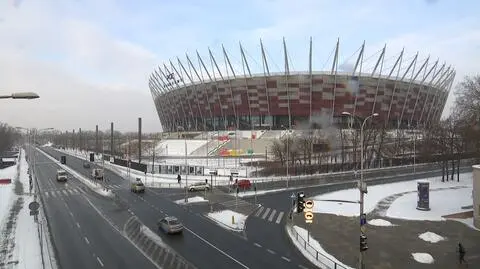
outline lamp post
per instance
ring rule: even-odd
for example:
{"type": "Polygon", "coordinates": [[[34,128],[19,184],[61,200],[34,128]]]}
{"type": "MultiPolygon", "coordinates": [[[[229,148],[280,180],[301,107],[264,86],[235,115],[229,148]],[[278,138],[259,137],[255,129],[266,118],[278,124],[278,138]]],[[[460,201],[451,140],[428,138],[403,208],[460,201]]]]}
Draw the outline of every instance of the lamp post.
{"type": "MultiPolygon", "coordinates": [[[[365,118],[361,126],[360,134],[361,156],[360,177],[360,181],[358,185],[360,193],[360,218],[362,218],[364,213],[364,196],[367,190],[367,187],[363,177],[364,155],[364,135],[363,133],[364,127],[366,123],[370,118],[376,117],[380,114],[376,113],[374,113],[369,116],[365,118]]],[[[362,269],[364,268],[364,261],[363,252],[361,248],[360,250],[359,261],[359,268],[362,269]]],[[[365,234],[362,228],[363,224],[361,222],[360,227],[360,237],[365,236],[365,234]]],[[[347,112],[342,112],[342,115],[346,115],[352,117],[354,116],[351,113],[347,112]]]]}
{"type": "Polygon", "coordinates": [[[0,95],[0,99],[36,99],[40,97],[39,95],[33,92],[17,92],[9,95],[0,95]]]}
{"type": "Polygon", "coordinates": [[[287,189],[289,186],[289,154],[290,156],[289,147],[289,136],[290,130],[286,127],[282,125],[281,127],[287,131],[287,135],[286,150],[286,156],[287,154],[286,161],[287,164],[286,169],[286,178],[287,176],[286,185],[287,189]]]}
{"type": "Polygon", "coordinates": [[[182,136],[184,137],[185,153],[185,197],[184,199],[186,205],[188,202],[188,171],[189,173],[187,158],[187,140],[185,135],[184,128],[181,126],[177,126],[177,132],[182,131],[182,136]]]}

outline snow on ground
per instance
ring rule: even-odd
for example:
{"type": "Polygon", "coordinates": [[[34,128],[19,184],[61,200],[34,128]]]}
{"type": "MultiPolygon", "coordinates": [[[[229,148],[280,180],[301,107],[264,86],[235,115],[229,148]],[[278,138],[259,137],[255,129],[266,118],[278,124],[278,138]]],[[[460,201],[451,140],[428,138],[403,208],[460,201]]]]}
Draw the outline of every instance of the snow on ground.
{"type": "MultiPolygon", "coordinates": [[[[208,202],[209,201],[203,198],[205,197],[197,196],[193,196],[195,197],[190,197],[189,196],[187,204],[194,203],[208,202]]],[[[182,199],[175,201],[175,203],[180,204],[185,204],[185,199],[182,199]]]]}
{"type": "Polygon", "coordinates": [[[140,226],[140,230],[143,234],[149,238],[158,245],[163,247],[167,247],[167,246],[159,236],[145,225],[140,226]]]}
{"type": "Polygon", "coordinates": [[[0,178],[3,179],[10,178],[12,181],[12,183],[4,185],[0,185],[0,219],[2,220],[2,224],[3,226],[3,222],[8,214],[13,200],[12,201],[13,191],[14,181],[16,177],[17,169],[17,165],[15,165],[2,169],[0,169],[0,178]]]}
{"type": "Polygon", "coordinates": [[[42,150],[38,149],[42,154],[48,158],[53,162],[59,165],[62,169],[66,171],[73,176],[81,181],[91,189],[97,193],[101,195],[109,197],[113,197],[113,193],[102,186],[101,183],[93,182],[88,178],[82,175],[76,171],[72,169],[66,165],[62,164],[57,160],[42,150]]]}
{"type": "Polygon", "coordinates": [[[434,259],[430,254],[426,253],[411,253],[413,257],[415,260],[416,261],[420,263],[430,264],[434,263],[434,259]]]}
{"type": "Polygon", "coordinates": [[[354,269],[346,265],[339,261],[333,256],[325,251],[322,247],[320,243],[311,237],[307,239],[308,235],[308,231],[301,227],[297,226],[293,226],[295,232],[287,226],[287,231],[292,241],[300,252],[311,262],[320,268],[331,268],[354,269]],[[303,243],[308,241],[306,250],[303,243]],[[318,250],[318,260],[315,258],[317,257],[316,253],[318,250]],[[300,240],[297,240],[297,233],[300,240]],[[335,268],[335,263],[337,264],[335,268]]]}
{"type": "Polygon", "coordinates": [[[418,237],[423,240],[428,242],[435,243],[439,242],[440,241],[445,240],[445,238],[435,233],[427,231],[427,232],[420,234],[418,237]]]}
{"type": "Polygon", "coordinates": [[[405,194],[395,200],[387,211],[387,216],[393,218],[398,218],[416,220],[423,220],[440,221],[445,219],[442,216],[466,211],[461,209],[462,206],[470,205],[473,203],[472,196],[472,187],[466,187],[468,188],[442,190],[430,192],[429,203],[431,210],[427,211],[417,210],[416,208],[418,196],[417,193],[411,193],[405,194]]]}
{"type": "MultiPolygon", "coordinates": [[[[359,201],[359,192],[357,188],[353,188],[320,195],[313,197],[315,201],[314,212],[321,213],[326,213],[347,216],[359,216],[359,205],[356,203],[330,202],[318,200],[340,200],[359,201]]],[[[391,195],[403,192],[416,192],[412,194],[416,197],[417,185],[417,180],[413,180],[411,181],[406,181],[372,186],[368,187],[368,194],[365,195],[365,213],[368,213],[372,211],[380,200],[391,195]]],[[[441,177],[437,177],[422,179],[430,182],[430,190],[439,188],[465,186],[470,188],[470,192],[471,192],[472,180],[472,172],[460,174],[460,182],[455,181],[441,182],[441,177]]],[[[472,203],[471,197],[471,193],[468,196],[470,203],[460,205],[462,206],[467,205],[472,203]]],[[[416,198],[415,199],[415,203],[410,205],[414,210],[416,206],[416,198]]],[[[435,195],[435,191],[431,191],[430,196],[435,195]]],[[[432,201],[430,206],[433,206],[432,201]]]]}
{"type": "Polygon", "coordinates": [[[241,231],[244,229],[245,223],[247,216],[230,210],[223,210],[221,211],[214,212],[206,214],[208,215],[206,216],[211,219],[220,224],[225,228],[236,231],[241,231]],[[233,220],[232,218],[233,215],[233,220]]]}
{"type": "Polygon", "coordinates": [[[373,219],[369,221],[368,220],[368,224],[372,225],[373,226],[397,226],[393,224],[389,221],[381,219],[373,219]]]}
{"type": "Polygon", "coordinates": [[[473,218],[469,218],[465,219],[450,219],[456,221],[463,223],[471,228],[475,230],[480,231],[480,229],[476,228],[473,223],[473,218]]]}
{"type": "Polygon", "coordinates": [[[185,156],[185,150],[187,150],[187,155],[189,155],[196,150],[203,146],[207,144],[208,140],[200,140],[168,139],[169,140],[164,140],[159,143],[156,147],[156,153],[161,155],[180,156],[185,156]],[[186,143],[186,148],[185,146],[186,143]]]}

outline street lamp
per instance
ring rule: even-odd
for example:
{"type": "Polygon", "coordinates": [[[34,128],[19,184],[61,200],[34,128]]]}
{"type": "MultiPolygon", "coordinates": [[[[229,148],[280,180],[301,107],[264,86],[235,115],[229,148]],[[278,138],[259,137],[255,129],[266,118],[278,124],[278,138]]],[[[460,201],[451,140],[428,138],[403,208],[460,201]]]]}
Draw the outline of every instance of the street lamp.
{"type": "Polygon", "coordinates": [[[290,156],[289,147],[289,136],[290,130],[286,127],[282,125],[281,127],[287,131],[287,135],[286,150],[286,156],[287,154],[286,163],[287,163],[286,170],[287,178],[286,182],[286,186],[288,189],[289,185],[289,154],[290,156]]]}
{"type": "Polygon", "coordinates": [[[9,95],[0,95],[0,99],[35,99],[39,98],[39,95],[33,92],[16,92],[18,93],[13,93],[9,95]]]}
{"type": "Polygon", "coordinates": [[[185,197],[184,199],[186,205],[188,202],[188,173],[189,171],[187,157],[187,140],[185,135],[185,131],[183,127],[184,126],[177,126],[177,132],[182,131],[182,135],[184,136],[185,152],[185,197]]]}
{"type": "MultiPolygon", "coordinates": [[[[363,176],[364,154],[364,137],[363,132],[365,124],[370,118],[376,117],[380,114],[376,113],[374,113],[369,116],[365,118],[361,126],[360,138],[361,146],[361,158],[360,177],[360,181],[358,185],[360,193],[360,216],[358,217],[362,218],[364,213],[364,196],[367,191],[367,187],[365,182],[364,181],[363,176]]],[[[364,267],[364,261],[363,252],[361,248],[360,250],[359,263],[359,268],[363,269],[364,267]]],[[[366,239],[364,232],[362,229],[363,225],[364,224],[360,223],[360,238],[361,238],[365,237],[366,239]]],[[[346,115],[352,117],[354,116],[351,113],[347,112],[342,112],[342,115],[346,115]]]]}

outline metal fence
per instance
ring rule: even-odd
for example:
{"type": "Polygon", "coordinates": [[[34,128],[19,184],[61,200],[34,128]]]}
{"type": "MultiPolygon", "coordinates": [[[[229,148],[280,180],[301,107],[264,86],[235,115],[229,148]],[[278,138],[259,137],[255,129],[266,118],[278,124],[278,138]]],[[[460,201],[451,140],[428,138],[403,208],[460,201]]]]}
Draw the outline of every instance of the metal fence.
{"type": "Polygon", "coordinates": [[[339,264],[323,254],[317,250],[305,239],[298,233],[297,232],[293,226],[293,225],[288,224],[287,227],[293,235],[294,239],[300,244],[302,245],[303,250],[304,250],[313,258],[319,263],[323,265],[326,269],[347,269],[349,268],[342,266],[344,265],[339,264]]]}

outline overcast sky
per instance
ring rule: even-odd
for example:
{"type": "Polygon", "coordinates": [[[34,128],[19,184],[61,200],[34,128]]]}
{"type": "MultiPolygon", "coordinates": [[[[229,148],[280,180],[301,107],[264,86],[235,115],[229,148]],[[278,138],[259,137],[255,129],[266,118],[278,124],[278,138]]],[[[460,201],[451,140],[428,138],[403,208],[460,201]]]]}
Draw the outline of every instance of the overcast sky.
{"type": "MultiPolygon", "coordinates": [[[[430,55],[432,61],[438,59],[454,66],[457,71],[457,81],[468,75],[478,74],[480,64],[480,1],[476,0],[346,0],[342,1],[328,0],[244,0],[240,1],[218,0],[193,1],[125,0],[6,0],[0,2],[0,94],[24,90],[37,92],[42,98],[35,100],[1,100],[0,120],[15,126],[44,128],[51,127],[63,130],[79,129],[94,129],[97,123],[101,129],[108,129],[111,121],[121,131],[136,130],[138,117],[143,117],[145,132],[157,131],[161,128],[148,87],[148,76],[154,67],[178,56],[184,58],[187,51],[193,57],[196,49],[207,59],[209,46],[216,55],[221,55],[221,45],[231,52],[235,67],[241,64],[237,42],[242,42],[254,71],[261,70],[259,39],[262,38],[268,51],[273,71],[283,71],[282,38],[286,38],[292,71],[308,70],[308,40],[312,35],[314,43],[314,70],[326,68],[336,41],[340,37],[340,62],[349,63],[365,39],[366,45],[365,62],[387,43],[387,58],[391,60],[405,47],[407,55],[412,56],[418,51],[423,59],[430,55]]],[[[448,101],[450,106],[453,99],[452,93],[448,101]]]]}

